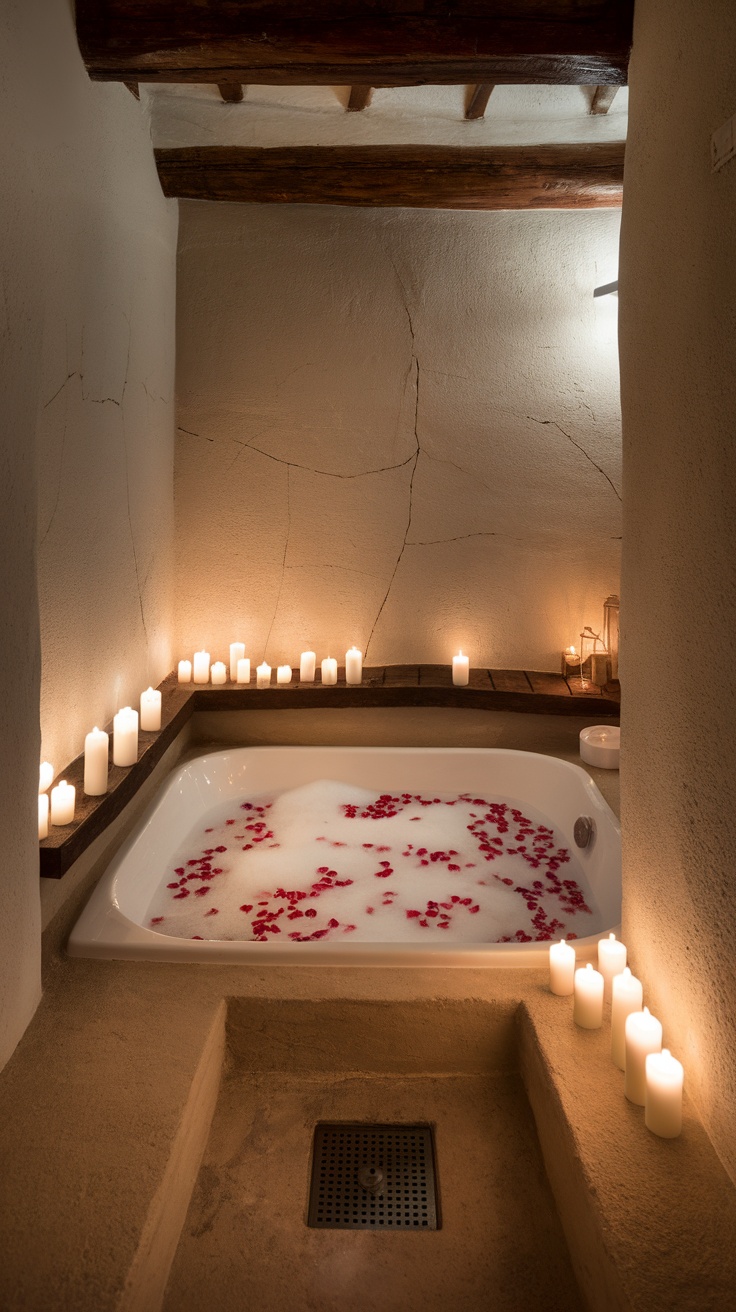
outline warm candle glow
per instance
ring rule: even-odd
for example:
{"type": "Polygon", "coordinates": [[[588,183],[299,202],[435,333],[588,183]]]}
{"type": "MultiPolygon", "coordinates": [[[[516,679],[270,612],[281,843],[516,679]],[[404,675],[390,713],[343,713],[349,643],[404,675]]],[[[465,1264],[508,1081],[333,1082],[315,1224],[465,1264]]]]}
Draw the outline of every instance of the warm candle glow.
{"type": "Polygon", "coordinates": [[[285,685],[290,683],[292,678],[292,669],[290,665],[279,665],[277,668],[277,685],[285,685]]]}
{"type": "Polygon", "coordinates": [[[149,686],[147,690],[141,693],[140,702],[140,730],[151,732],[160,730],[161,724],[162,695],[160,691],[149,686]]]}
{"type": "Polygon", "coordinates": [[[612,981],[614,977],[622,973],[626,965],[627,957],[627,950],[624,944],[617,940],[614,933],[610,933],[607,939],[601,939],[598,943],[598,968],[604,979],[604,996],[606,1001],[610,1001],[612,994],[612,981]]]}
{"type": "Polygon", "coordinates": [[[109,735],[96,726],[85,736],[84,763],[84,793],[91,796],[101,796],[107,792],[108,784],[109,749],[109,735]]]}
{"type": "Polygon", "coordinates": [[[43,762],[40,764],[39,777],[39,793],[46,793],[53,781],[55,772],[54,767],[50,762],[43,762]]]}
{"type": "Polygon", "coordinates": [[[264,688],[269,687],[271,679],[271,668],[265,661],[257,667],[256,676],[257,688],[264,688]]]}
{"type": "Polygon", "coordinates": [[[199,684],[206,684],[209,680],[210,653],[203,650],[194,653],[193,668],[193,682],[199,684]]]}
{"type": "Polygon", "coordinates": [[[567,996],[573,993],[576,956],[575,949],[563,939],[560,943],[550,944],[549,955],[550,977],[550,989],[553,994],[560,996],[567,996]]]}
{"type": "Polygon", "coordinates": [[[645,1008],[640,1012],[632,1012],[625,1021],[625,1095],[629,1101],[641,1106],[645,1105],[646,1082],[645,1063],[648,1054],[661,1052],[663,1030],[661,1023],[645,1008]]]}
{"type": "Polygon", "coordinates": [[[238,684],[249,684],[251,679],[251,663],[249,658],[242,658],[237,661],[237,666],[236,675],[238,684]]]}
{"type": "Polygon", "coordinates": [[[622,972],[614,977],[612,981],[611,1044],[612,1061],[623,1071],[626,1065],[625,1048],[625,1022],[630,1013],[641,1011],[643,1000],[643,985],[633,974],[627,965],[622,972]]]}
{"type": "Polygon", "coordinates": [[[337,682],[337,662],[336,658],[327,657],[321,663],[321,680],[323,685],[335,685],[337,682]]]}
{"type": "Polygon", "coordinates": [[[138,750],[138,727],[139,721],[138,712],[129,707],[124,707],[114,716],[113,725],[113,763],[118,766],[130,766],[136,763],[138,750]]]}
{"type": "Polygon", "coordinates": [[[75,810],[75,787],[61,780],[58,785],[52,789],[50,809],[52,824],[58,826],[66,825],[73,822],[75,810]]]}
{"type": "Polygon", "coordinates": [[[300,682],[314,682],[316,670],[316,654],[312,651],[306,651],[301,653],[300,662],[300,682]]]}
{"type": "Polygon", "coordinates": [[[230,644],[229,653],[229,673],[231,682],[237,682],[237,672],[238,662],[245,657],[245,643],[234,642],[230,644]]]}
{"type": "Polygon", "coordinates": [[[589,963],[585,966],[576,970],[574,976],[574,1004],[573,1019],[578,1026],[588,1029],[598,1028],[602,1024],[604,983],[603,976],[589,963]]]}
{"type": "Polygon", "coordinates": [[[192,681],[192,663],[188,660],[181,660],[178,664],[178,683],[188,683],[192,681]]]}
{"type": "Polygon", "coordinates": [[[346,682],[349,685],[359,685],[362,681],[362,652],[353,645],[346,653],[345,658],[346,682]]]}
{"type": "Polygon", "coordinates": [[[224,662],[220,661],[215,661],[211,667],[211,681],[213,685],[224,685],[227,680],[227,668],[224,662]]]}
{"type": "Polygon", "coordinates": [[[682,1127],[682,1103],[684,1072],[682,1064],[672,1056],[668,1049],[663,1049],[661,1053],[649,1053],[645,1060],[645,1125],[653,1133],[660,1137],[673,1138],[680,1134],[682,1127]]]}
{"type": "Polygon", "coordinates": [[[469,657],[463,654],[461,650],[453,657],[452,664],[452,678],[454,686],[467,686],[469,679],[469,657]]]}

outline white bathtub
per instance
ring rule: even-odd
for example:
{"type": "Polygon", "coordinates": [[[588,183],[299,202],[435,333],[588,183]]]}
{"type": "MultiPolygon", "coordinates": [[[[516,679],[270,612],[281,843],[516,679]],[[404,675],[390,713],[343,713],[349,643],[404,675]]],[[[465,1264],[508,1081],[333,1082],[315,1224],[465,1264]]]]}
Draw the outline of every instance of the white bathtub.
{"type": "Polygon", "coordinates": [[[100,881],[69,939],[70,956],[183,962],[476,967],[540,967],[548,962],[548,943],[452,943],[308,942],[290,943],[202,940],[174,937],[149,928],[144,922],[161,874],[186,833],[229,800],[279,791],[324,778],[379,791],[491,794],[514,799],[545,815],[579,861],[596,905],[596,916],[585,925],[591,932],[574,943],[580,959],[592,959],[599,936],[619,926],[621,910],[620,824],[585,770],[558,759],[529,752],[494,749],[337,748],[263,747],[233,749],[199,757],[175,771],[100,881]],[[580,815],[592,818],[594,837],[586,849],[576,847],[572,828],[580,815]]]}

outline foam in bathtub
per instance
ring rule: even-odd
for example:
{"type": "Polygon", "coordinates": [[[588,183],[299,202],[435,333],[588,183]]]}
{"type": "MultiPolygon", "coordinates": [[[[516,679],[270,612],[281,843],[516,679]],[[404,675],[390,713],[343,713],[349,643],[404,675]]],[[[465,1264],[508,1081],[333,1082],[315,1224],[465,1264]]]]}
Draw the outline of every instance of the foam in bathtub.
{"type": "Polygon", "coordinates": [[[270,942],[331,940],[377,942],[543,942],[557,937],[578,938],[594,932],[597,919],[589,887],[574,855],[566,849],[546,818],[506,797],[381,793],[323,779],[276,794],[233,800],[213,811],[188,836],[165,872],[142,923],[163,934],[187,939],[270,942]]]}

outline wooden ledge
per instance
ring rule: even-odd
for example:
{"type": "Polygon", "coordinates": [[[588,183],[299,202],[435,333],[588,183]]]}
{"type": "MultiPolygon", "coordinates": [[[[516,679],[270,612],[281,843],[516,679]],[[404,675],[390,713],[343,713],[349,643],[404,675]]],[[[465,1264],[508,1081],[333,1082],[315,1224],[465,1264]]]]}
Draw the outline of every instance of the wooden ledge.
{"type": "Polygon", "coordinates": [[[443,707],[605,717],[618,717],[620,698],[618,684],[606,690],[552,673],[472,669],[468,687],[454,687],[451,669],[448,665],[408,665],[364,668],[362,684],[355,686],[346,685],[344,668],[339,669],[337,686],[322,686],[318,673],[315,683],[273,684],[264,690],[251,685],[209,685],[179,684],[174,672],[162,681],[162,729],[157,732],[140,732],[137,764],[127,768],[110,765],[108,793],[101,797],[88,797],[83,792],[83,755],[59,773],[77,789],[76,819],[71,826],[50,827],[49,837],[40,842],[40,876],[59,880],[127,805],[195,712],[312,708],[443,707]]]}

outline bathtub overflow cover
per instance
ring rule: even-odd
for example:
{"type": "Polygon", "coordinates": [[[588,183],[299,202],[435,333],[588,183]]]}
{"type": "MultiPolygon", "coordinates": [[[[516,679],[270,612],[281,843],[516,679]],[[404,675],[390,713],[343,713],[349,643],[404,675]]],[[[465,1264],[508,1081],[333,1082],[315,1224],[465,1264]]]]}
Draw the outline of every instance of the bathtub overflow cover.
{"type": "Polygon", "coordinates": [[[574,826],[574,838],[577,846],[581,848],[585,848],[589,846],[593,840],[595,833],[595,825],[593,819],[587,816],[581,816],[576,819],[574,826]]]}
{"type": "Polygon", "coordinates": [[[363,1166],[358,1173],[358,1180],[362,1188],[371,1193],[376,1193],[380,1190],[384,1177],[383,1173],[379,1168],[363,1166]]]}

